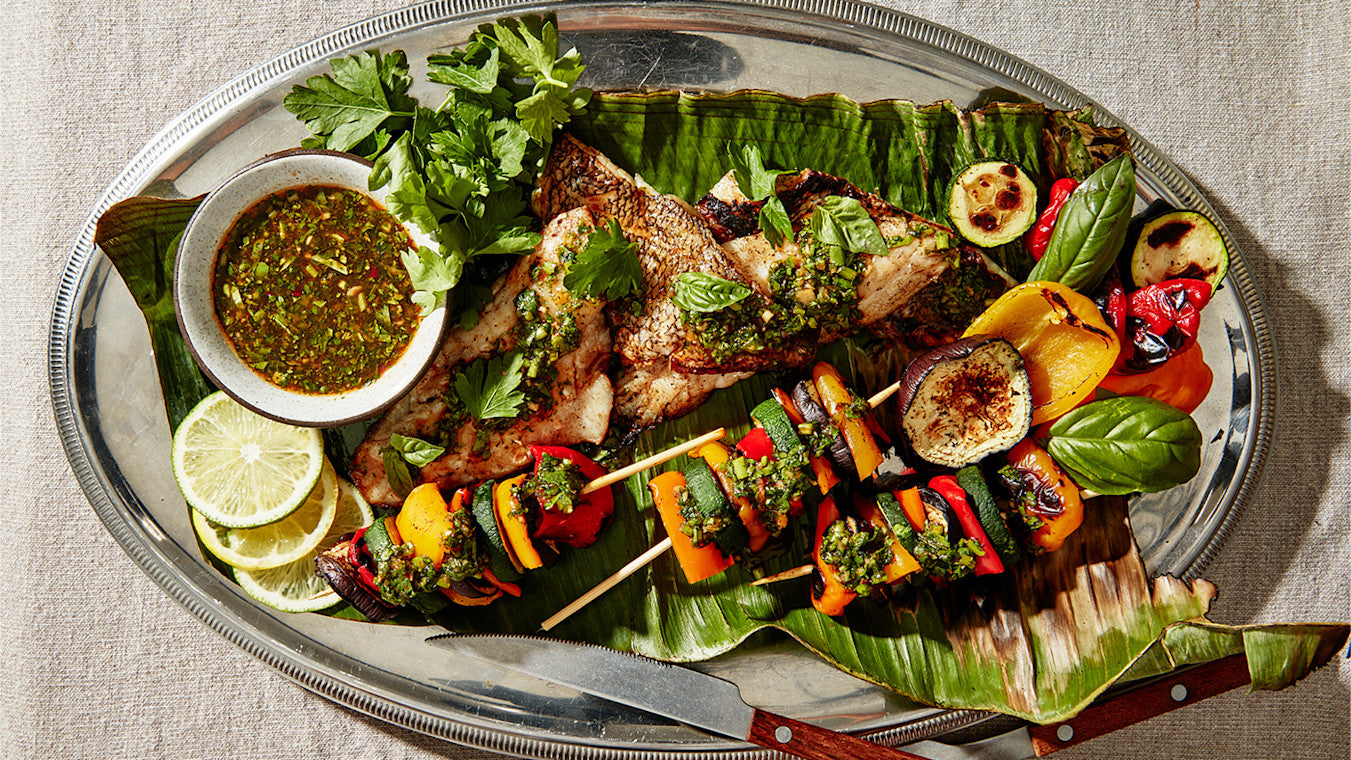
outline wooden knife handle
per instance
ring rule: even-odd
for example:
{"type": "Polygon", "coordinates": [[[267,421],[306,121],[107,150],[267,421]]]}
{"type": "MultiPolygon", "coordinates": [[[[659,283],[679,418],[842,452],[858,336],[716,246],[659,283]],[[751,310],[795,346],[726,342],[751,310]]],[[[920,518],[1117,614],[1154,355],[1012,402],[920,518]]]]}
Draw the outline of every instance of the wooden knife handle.
{"type": "Polygon", "coordinates": [[[789,753],[812,760],[927,760],[920,756],[878,744],[856,736],[819,727],[756,709],[752,721],[748,741],[770,749],[789,753]]]}
{"type": "Polygon", "coordinates": [[[1068,721],[1047,725],[1034,725],[1029,728],[1033,748],[1039,757],[1233,689],[1250,682],[1246,655],[1240,653],[1194,668],[1190,668],[1092,705],[1068,721]]]}

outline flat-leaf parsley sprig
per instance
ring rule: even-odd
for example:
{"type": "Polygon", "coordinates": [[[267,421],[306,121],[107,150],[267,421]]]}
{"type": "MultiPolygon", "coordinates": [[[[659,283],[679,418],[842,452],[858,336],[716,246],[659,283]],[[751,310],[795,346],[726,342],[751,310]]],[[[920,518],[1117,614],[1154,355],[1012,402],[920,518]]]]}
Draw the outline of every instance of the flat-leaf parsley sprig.
{"type": "Polygon", "coordinates": [[[415,289],[413,300],[428,311],[441,303],[460,280],[467,262],[475,256],[525,253],[539,243],[538,222],[528,213],[528,194],[546,159],[555,131],[586,106],[592,91],[575,85],[584,68],[575,48],[559,56],[556,19],[533,16],[480,26],[461,49],[428,57],[428,80],[450,87],[447,96],[435,110],[423,107],[408,92],[411,82],[405,53],[369,51],[331,61],[333,74],[312,77],[284,98],[283,105],[305,123],[311,134],[301,145],[352,152],[374,161],[370,188],[388,187],[388,206],[400,220],[416,226],[435,240],[438,249],[424,248],[403,257],[415,289]]]}

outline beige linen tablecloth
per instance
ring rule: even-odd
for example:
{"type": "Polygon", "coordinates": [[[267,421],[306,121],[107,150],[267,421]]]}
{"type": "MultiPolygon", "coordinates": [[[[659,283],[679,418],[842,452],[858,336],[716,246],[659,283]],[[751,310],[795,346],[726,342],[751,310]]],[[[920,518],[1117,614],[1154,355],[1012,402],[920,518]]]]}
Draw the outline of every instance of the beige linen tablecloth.
{"type": "MultiPolygon", "coordinates": [[[[13,0],[4,4],[0,126],[0,230],[4,448],[0,542],[6,578],[0,582],[0,757],[305,758],[486,757],[485,753],[432,740],[336,706],[280,677],[204,627],[137,569],[96,519],[67,465],[56,436],[45,368],[50,309],[75,236],[104,189],[161,126],[213,90],[253,66],[317,36],[401,4],[368,0],[292,2],[205,0],[13,0]]],[[[1277,428],[1262,487],[1207,574],[1222,591],[1211,618],[1226,623],[1347,619],[1351,548],[1347,420],[1351,378],[1351,304],[1348,300],[1351,161],[1345,130],[1351,113],[1351,27],[1345,0],[1293,0],[1278,7],[1261,0],[1128,1],[1012,3],[918,0],[886,4],[968,33],[1039,66],[1099,101],[1173,160],[1220,209],[1257,281],[1275,332],[1279,358],[1277,428]]],[[[1228,695],[1070,750],[1066,757],[1347,758],[1351,663],[1342,658],[1287,692],[1228,695]]]]}

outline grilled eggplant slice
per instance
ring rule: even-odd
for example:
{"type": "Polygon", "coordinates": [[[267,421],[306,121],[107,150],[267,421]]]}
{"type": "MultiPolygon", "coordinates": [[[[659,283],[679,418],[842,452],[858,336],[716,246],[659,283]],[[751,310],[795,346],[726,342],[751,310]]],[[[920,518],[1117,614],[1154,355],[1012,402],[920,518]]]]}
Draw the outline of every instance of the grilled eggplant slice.
{"type": "Polygon", "coordinates": [[[902,412],[901,426],[916,454],[927,462],[957,469],[976,462],[991,454],[1006,451],[1028,434],[1032,415],[1032,399],[1029,380],[1022,358],[1012,344],[1002,338],[977,334],[935,349],[912,361],[903,375],[899,401],[902,412]]]}

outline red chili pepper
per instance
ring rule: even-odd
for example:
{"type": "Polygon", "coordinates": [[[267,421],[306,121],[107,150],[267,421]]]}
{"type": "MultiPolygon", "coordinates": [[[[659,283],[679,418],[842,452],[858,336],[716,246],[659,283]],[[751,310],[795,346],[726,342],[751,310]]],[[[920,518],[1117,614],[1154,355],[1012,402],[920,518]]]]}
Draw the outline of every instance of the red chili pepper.
{"type": "Polygon", "coordinates": [[[1050,190],[1049,202],[1034,225],[1025,235],[1025,245],[1034,259],[1040,260],[1047,249],[1054,227],[1055,222],[1062,207],[1079,184],[1076,179],[1065,177],[1054,182],[1050,190]]]}
{"type": "MultiPolygon", "coordinates": [[[[579,548],[588,546],[595,542],[600,531],[613,513],[614,507],[613,496],[610,488],[604,488],[579,497],[579,502],[572,512],[564,513],[540,509],[541,519],[538,527],[534,532],[534,538],[558,541],[579,548]]],[[[571,449],[557,446],[541,446],[531,445],[528,451],[536,461],[536,473],[539,466],[539,460],[545,455],[569,461],[575,464],[588,483],[606,474],[606,470],[585,456],[571,449]]]]}
{"type": "Polygon", "coordinates": [[[964,535],[975,540],[984,554],[977,558],[974,571],[976,575],[997,574],[1003,572],[1005,568],[996,551],[967,500],[967,495],[953,475],[939,475],[930,480],[929,486],[946,500],[956,514],[964,535]]]}
{"type": "Polygon", "coordinates": [[[1204,280],[1180,278],[1146,286],[1129,295],[1127,339],[1115,371],[1127,374],[1150,371],[1195,344],[1200,324],[1201,309],[1209,302],[1213,287],[1204,280]]]}

